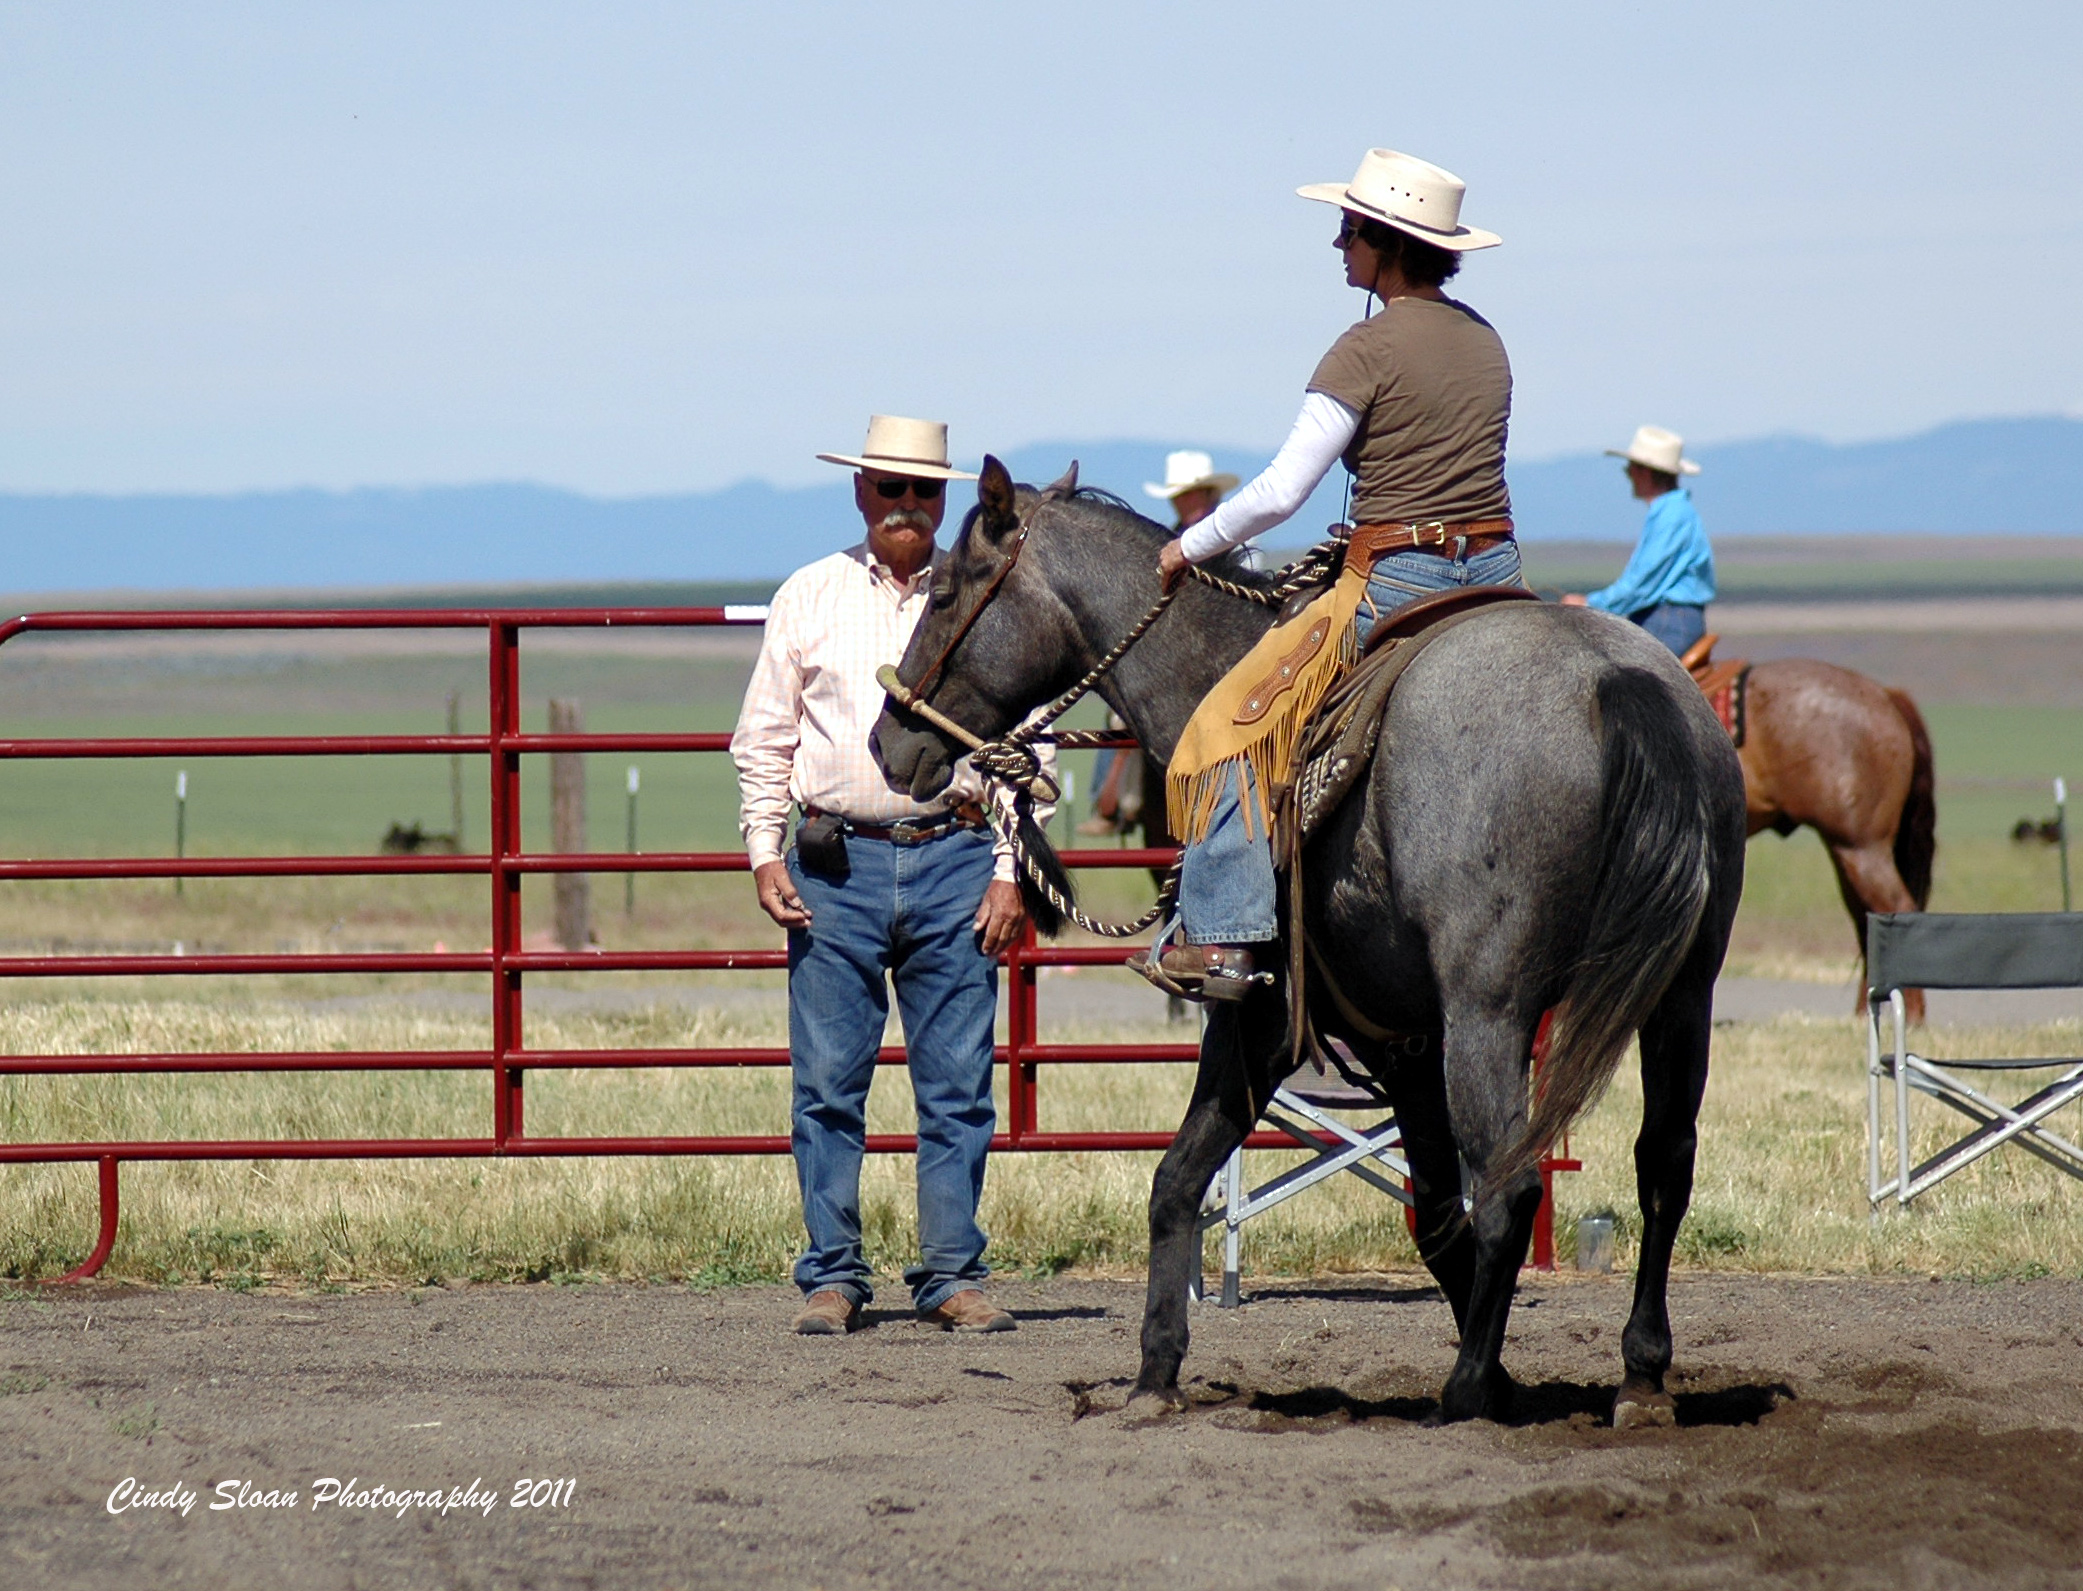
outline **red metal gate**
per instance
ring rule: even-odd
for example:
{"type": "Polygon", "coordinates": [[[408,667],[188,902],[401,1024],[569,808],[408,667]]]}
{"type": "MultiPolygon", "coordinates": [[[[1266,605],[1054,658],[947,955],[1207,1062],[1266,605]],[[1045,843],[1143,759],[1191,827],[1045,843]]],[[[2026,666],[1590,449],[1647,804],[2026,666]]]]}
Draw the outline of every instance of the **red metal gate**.
{"type": "MultiPolygon", "coordinates": [[[[482,735],[151,737],[0,740],[0,759],[474,754],[488,758],[491,844],[482,856],[334,856],[0,860],[0,879],[107,880],[475,874],[490,881],[490,950],[483,952],[0,956],[0,977],[259,975],[291,973],[479,973],[491,979],[492,1016],[490,1049],[0,1056],[0,1075],[477,1070],[490,1082],[491,1132],[480,1138],[0,1143],[0,1164],[94,1162],[99,1168],[100,1228],[93,1252],[64,1282],[94,1275],[114,1245],[123,1161],[402,1158],[789,1153],[787,1135],[544,1137],[525,1132],[525,1078],[530,1069],[788,1066],[786,1048],[533,1049],[523,1039],[523,979],[530,972],[778,970],[787,967],[786,950],[524,950],[520,883],[531,873],[746,872],[743,852],[527,853],[521,839],[521,757],[561,751],[724,752],[730,737],[722,733],[529,734],[521,727],[520,640],[523,629],[757,626],[764,609],[644,608],[68,612],[26,615],[0,625],[0,645],[22,633],[300,631],[482,629],[488,635],[488,730],[482,735]]],[[[1030,930],[1006,955],[1009,1035],[996,1057],[1007,1069],[1007,1108],[994,1151],[1163,1150],[1173,1135],[1161,1131],[1047,1132],[1038,1125],[1039,1069],[1046,1064],[1190,1062],[1198,1050],[1187,1044],[1043,1044],[1038,1037],[1036,975],[1039,968],[1118,965],[1131,946],[1039,946],[1030,930]]],[[[1170,863],[1170,850],[1065,851],[1063,861],[1078,868],[1139,868],[1170,863]]],[[[1544,1198],[1536,1227],[1534,1264],[1552,1266],[1551,1200],[1544,1198]]],[[[869,1152],[912,1152],[913,1135],[870,1135],[869,1152]]],[[[1287,1136],[1261,1131],[1246,1146],[1292,1150],[1287,1136]]],[[[1554,1171],[1578,1169],[1576,1161],[1551,1158],[1542,1167],[1544,1191],[1554,1171]]],[[[902,1049],[883,1048],[880,1064],[902,1064],[902,1049]]]]}

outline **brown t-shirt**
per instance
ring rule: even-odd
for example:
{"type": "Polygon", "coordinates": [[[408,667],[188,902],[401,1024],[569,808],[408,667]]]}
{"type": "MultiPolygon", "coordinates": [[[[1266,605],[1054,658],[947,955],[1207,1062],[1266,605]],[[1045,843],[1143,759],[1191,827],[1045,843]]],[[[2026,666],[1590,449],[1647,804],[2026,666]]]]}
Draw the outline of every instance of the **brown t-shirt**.
{"type": "Polygon", "coordinates": [[[1499,335],[1481,316],[1457,301],[1399,297],[1344,333],[1321,360],[1308,389],[1326,394],[1357,412],[1361,421],[1343,457],[1356,479],[1352,516],[1355,523],[1461,522],[1508,517],[1510,505],[1504,470],[1511,389],[1509,363],[1499,335]]]}

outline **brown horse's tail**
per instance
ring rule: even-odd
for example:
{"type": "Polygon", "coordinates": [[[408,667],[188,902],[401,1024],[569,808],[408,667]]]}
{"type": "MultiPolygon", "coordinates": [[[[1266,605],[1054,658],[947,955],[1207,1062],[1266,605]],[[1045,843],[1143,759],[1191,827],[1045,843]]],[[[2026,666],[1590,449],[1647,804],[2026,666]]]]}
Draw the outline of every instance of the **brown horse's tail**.
{"type": "Polygon", "coordinates": [[[1917,706],[1905,692],[1889,688],[1887,694],[1899,712],[1912,738],[1913,764],[1911,782],[1896,829],[1894,857],[1897,872],[1920,911],[1927,907],[1931,889],[1935,848],[1935,779],[1933,751],[1926,725],[1917,706]]]}

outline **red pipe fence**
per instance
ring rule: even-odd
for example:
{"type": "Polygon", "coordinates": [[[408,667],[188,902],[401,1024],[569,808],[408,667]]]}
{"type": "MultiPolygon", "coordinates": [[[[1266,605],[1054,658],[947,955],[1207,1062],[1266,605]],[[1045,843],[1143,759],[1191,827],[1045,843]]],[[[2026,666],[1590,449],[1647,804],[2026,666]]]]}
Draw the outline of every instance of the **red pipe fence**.
{"type": "MultiPolygon", "coordinates": [[[[526,734],[521,725],[520,642],[523,629],[757,626],[763,607],[62,612],[25,615],[0,624],[0,644],[27,633],[301,631],[482,629],[488,637],[488,728],[485,734],[0,739],[0,759],[481,754],[489,760],[490,846],[484,855],[316,856],[0,860],[0,881],[474,875],[490,881],[490,950],[482,952],[0,956],[0,978],[407,973],[478,973],[491,979],[491,1043],[489,1049],[0,1055],[0,1075],[482,1070],[490,1080],[491,1126],[487,1137],[0,1143],[0,1164],[92,1162],[98,1166],[100,1226],[92,1254],[60,1282],[93,1277],[112,1251],[119,1211],[119,1166],[127,1161],[788,1154],[787,1135],[537,1136],[525,1131],[525,1078],[531,1069],[788,1066],[786,1047],[535,1049],[524,1042],[523,979],[530,972],[785,970],[785,949],[533,951],[523,949],[521,881],[532,873],[747,872],[743,852],[527,853],[521,835],[521,757],[563,751],[727,752],[727,733],[526,734]]],[[[1039,1068],[1048,1064],[1190,1062],[1198,1049],[1188,1044],[1043,1044],[1037,1030],[1037,972],[1039,968],[1120,965],[1132,946],[1040,946],[1031,929],[1007,952],[1008,1036],[995,1055],[1007,1069],[1007,1107],[994,1152],[1165,1150],[1173,1134],[1161,1131],[1047,1132],[1038,1123],[1039,1068]]],[[[1067,850],[1062,859],[1076,869],[1168,866],[1171,850],[1067,850]]],[[[1552,1201],[1544,1197],[1535,1235],[1534,1264],[1552,1267],[1552,1201]]],[[[913,1134],[872,1134],[866,1144],[872,1153],[913,1153],[913,1134]]],[[[1247,1148],[1293,1149],[1285,1134],[1256,1132],[1247,1148]]],[[[1574,1160],[1551,1158],[1542,1165],[1544,1191],[1554,1171],[1578,1169],[1574,1160]]],[[[902,1064],[903,1050],[885,1046],[878,1064],[902,1064]]]]}

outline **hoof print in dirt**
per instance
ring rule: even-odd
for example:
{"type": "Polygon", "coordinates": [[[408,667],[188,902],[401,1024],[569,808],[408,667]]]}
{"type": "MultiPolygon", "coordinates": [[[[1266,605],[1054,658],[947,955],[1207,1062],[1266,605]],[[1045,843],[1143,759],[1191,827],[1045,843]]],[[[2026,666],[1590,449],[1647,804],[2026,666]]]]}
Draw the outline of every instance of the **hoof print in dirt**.
{"type": "Polygon", "coordinates": [[[1625,1393],[1616,1398],[1612,1419],[1613,1429],[1620,1430],[1675,1427],[1676,1422],[1675,1401],[1667,1394],[1625,1393]]]}

